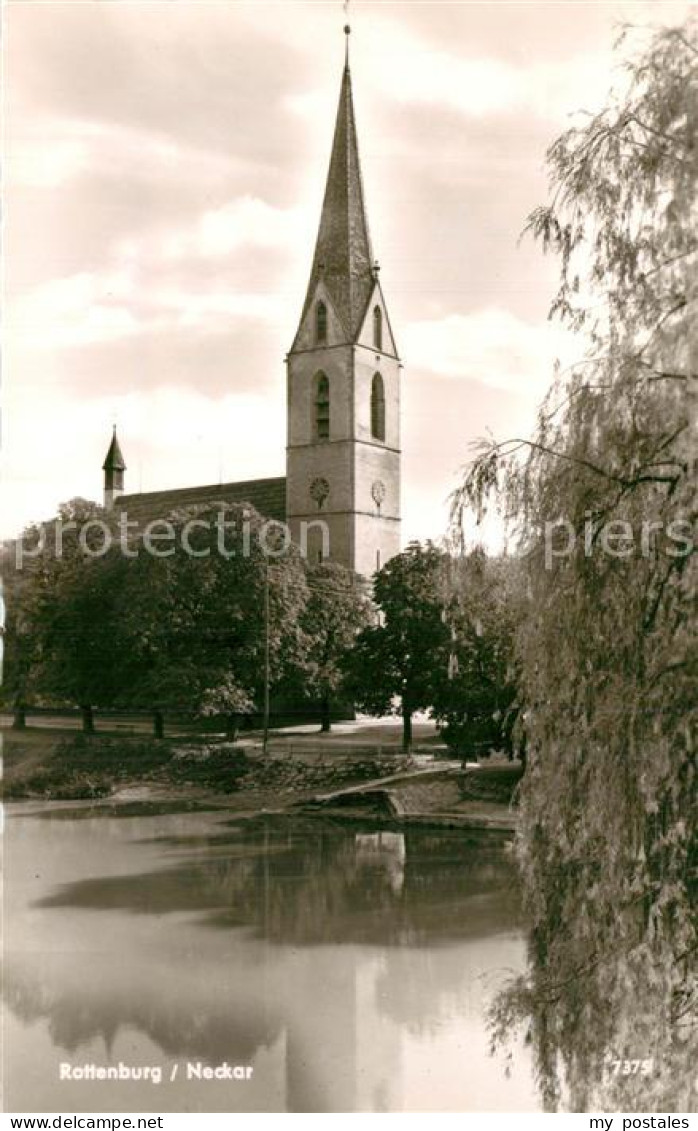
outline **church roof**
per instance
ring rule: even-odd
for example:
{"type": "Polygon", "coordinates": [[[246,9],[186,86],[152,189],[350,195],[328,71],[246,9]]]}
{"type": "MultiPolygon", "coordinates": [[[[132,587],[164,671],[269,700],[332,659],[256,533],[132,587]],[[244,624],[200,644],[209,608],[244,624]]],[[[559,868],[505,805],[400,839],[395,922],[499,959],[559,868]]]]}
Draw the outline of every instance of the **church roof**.
{"type": "Polygon", "coordinates": [[[122,471],[126,470],[126,466],[123,455],[120,448],[116,432],[116,426],[114,426],[112,439],[103,465],[103,470],[108,471],[112,471],[117,470],[122,471]]]}
{"type": "Polygon", "coordinates": [[[373,260],[359,159],[350,70],[347,59],[343,74],[332,149],[321,217],[307,294],[301,319],[302,323],[320,280],[324,283],[349,340],[354,340],[360,331],[373,286],[373,260]]]}
{"type": "Polygon", "coordinates": [[[248,504],[266,518],[282,522],[286,521],[286,477],[280,477],[133,494],[119,496],[114,507],[127,513],[129,519],[144,525],[156,519],[164,518],[173,511],[181,508],[205,505],[213,505],[220,502],[248,504]]]}

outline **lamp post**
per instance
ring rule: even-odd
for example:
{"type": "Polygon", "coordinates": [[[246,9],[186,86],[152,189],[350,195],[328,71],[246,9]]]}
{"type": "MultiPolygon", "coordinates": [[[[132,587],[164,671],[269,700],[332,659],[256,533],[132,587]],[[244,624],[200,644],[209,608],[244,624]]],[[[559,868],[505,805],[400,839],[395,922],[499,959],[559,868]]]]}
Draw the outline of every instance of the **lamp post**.
{"type": "Polygon", "coordinates": [[[270,706],[270,620],[269,563],[268,558],[265,562],[264,600],[264,696],[263,719],[263,753],[266,758],[268,751],[268,741],[270,706]]]}

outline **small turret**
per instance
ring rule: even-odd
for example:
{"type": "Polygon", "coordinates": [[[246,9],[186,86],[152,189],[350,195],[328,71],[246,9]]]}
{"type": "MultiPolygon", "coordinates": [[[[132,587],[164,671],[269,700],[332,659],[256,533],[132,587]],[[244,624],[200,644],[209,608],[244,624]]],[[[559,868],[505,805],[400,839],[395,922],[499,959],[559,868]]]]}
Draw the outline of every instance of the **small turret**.
{"type": "Polygon", "coordinates": [[[113,434],[109,448],[103,465],[104,475],[104,506],[107,511],[113,509],[115,500],[124,493],[124,473],[126,469],[124,458],[119,445],[116,430],[116,425],[114,425],[113,434]]]}

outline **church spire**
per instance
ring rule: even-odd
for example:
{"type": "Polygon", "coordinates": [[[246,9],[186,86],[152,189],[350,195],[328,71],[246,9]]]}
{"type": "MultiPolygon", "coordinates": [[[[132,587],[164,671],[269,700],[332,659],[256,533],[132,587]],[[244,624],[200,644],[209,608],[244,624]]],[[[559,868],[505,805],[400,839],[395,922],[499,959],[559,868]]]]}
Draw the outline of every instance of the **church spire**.
{"type": "Polygon", "coordinates": [[[354,341],[359,332],[374,283],[372,252],[365,206],[353,102],[348,46],[350,30],[348,24],[345,28],[346,54],[332,148],[324,199],[312,267],[301,324],[314,297],[318,283],[322,280],[342,325],[348,341],[354,341]]]}
{"type": "Polygon", "coordinates": [[[115,499],[123,494],[124,484],[124,474],[126,467],[123,455],[121,451],[117,436],[116,425],[114,425],[112,439],[103,465],[104,477],[104,507],[108,510],[112,509],[115,499]]]}

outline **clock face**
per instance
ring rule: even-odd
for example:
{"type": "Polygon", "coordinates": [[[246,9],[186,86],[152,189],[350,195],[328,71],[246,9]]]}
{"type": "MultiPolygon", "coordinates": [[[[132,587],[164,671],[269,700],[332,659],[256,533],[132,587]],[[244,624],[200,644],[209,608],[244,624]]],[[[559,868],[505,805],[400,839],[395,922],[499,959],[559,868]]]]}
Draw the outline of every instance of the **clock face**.
{"type": "Polygon", "coordinates": [[[317,505],[319,509],[323,506],[330,493],[330,489],[329,482],[324,478],[320,477],[312,480],[309,492],[312,499],[317,505]]]}
{"type": "Polygon", "coordinates": [[[382,480],[375,480],[372,485],[371,490],[372,497],[377,506],[380,507],[386,496],[386,487],[382,480]]]}

